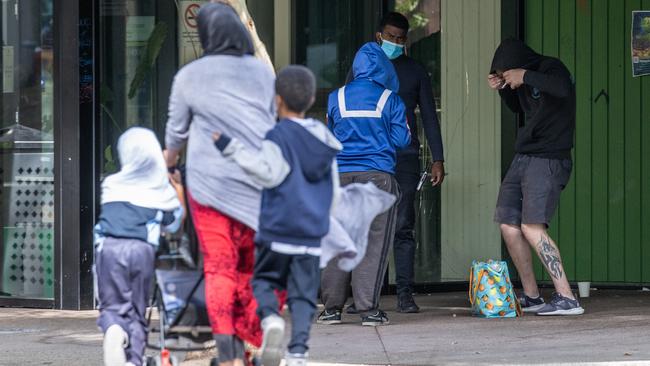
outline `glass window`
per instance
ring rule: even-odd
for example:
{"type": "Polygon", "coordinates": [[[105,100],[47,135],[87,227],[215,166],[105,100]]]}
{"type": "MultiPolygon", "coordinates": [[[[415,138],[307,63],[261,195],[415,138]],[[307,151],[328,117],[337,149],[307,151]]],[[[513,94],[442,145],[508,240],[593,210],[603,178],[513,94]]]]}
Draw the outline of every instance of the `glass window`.
{"type": "Polygon", "coordinates": [[[343,85],[351,68],[353,59],[356,52],[364,43],[373,39],[373,35],[381,15],[382,6],[381,1],[371,0],[354,1],[342,0],[307,0],[294,2],[296,15],[295,20],[295,62],[309,67],[316,74],[318,91],[316,103],[309,114],[324,121],[327,107],[327,96],[333,90],[343,85]]]}
{"type": "Polygon", "coordinates": [[[100,133],[102,177],[119,170],[119,163],[115,148],[117,140],[123,131],[133,126],[141,126],[153,129],[162,141],[167,114],[167,104],[173,78],[179,66],[200,56],[201,48],[199,43],[195,17],[201,4],[208,1],[173,0],[168,1],[146,0],[100,0],[99,38],[100,133]]]}
{"type": "Polygon", "coordinates": [[[100,138],[103,155],[103,173],[114,173],[117,169],[117,157],[114,153],[114,147],[118,137],[126,128],[137,125],[153,128],[153,94],[152,64],[144,62],[144,55],[147,50],[148,41],[156,26],[155,7],[155,0],[128,1],[101,0],[100,5],[100,42],[99,46],[100,62],[100,91],[101,127],[100,138]]]}
{"type": "Polygon", "coordinates": [[[2,89],[0,100],[0,208],[0,297],[53,299],[54,285],[54,174],[53,123],[53,0],[33,0],[29,1],[3,0],[0,4],[2,47],[0,82],[2,89]]]}

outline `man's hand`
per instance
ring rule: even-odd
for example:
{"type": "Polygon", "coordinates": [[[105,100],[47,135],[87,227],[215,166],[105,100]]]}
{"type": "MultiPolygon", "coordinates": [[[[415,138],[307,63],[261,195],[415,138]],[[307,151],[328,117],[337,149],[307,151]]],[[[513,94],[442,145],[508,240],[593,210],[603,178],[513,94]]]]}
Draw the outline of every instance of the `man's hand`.
{"type": "Polygon", "coordinates": [[[444,162],[442,161],[435,161],[432,166],[431,171],[431,182],[434,187],[437,186],[441,185],[444,180],[445,175],[444,162]]]}
{"type": "Polygon", "coordinates": [[[524,84],[524,76],[527,70],[523,69],[513,69],[504,72],[503,77],[505,81],[513,90],[518,88],[524,84]]]}
{"type": "Polygon", "coordinates": [[[496,74],[489,74],[488,77],[488,84],[491,89],[496,90],[502,89],[505,84],[505,80],[501,77],[496,74]]]}
{"type": "Polygon", "coordinates": [[[214,142],[215,142],[219,141],[222,135],[220,132],[214,132],[212,136],[214,142]]]}

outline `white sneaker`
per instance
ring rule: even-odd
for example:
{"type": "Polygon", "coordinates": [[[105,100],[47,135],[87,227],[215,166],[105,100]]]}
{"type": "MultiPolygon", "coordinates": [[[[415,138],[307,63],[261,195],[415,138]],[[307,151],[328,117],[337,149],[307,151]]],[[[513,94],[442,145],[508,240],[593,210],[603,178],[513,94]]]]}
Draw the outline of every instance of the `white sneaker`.
{"type": "Polygon", "coordinates": [[[284,349],[283,345],[285,328],[285,320],[279,316],[274,314],[266,317],[262,320],[261,325],[263,332],[263,342],[261,350],[261,360],[263,366],[278,366],[280,363],[284,354],[284,349]]]}
{"type": "Polygon", "coordinates": [[[287,353],[285,357],[286,365],[287,366],[305,366],[307,365],[307,361],[308,355],[306,354],[297,354],[287,353]]]}
{"type": "Polygon", "coordinates": [[[126,358],[125,349],[128,345],[128,334],[118,325],[111,325],[104,334],[103,346],[104,366],[124,366],[126,362],[126,358]]]}

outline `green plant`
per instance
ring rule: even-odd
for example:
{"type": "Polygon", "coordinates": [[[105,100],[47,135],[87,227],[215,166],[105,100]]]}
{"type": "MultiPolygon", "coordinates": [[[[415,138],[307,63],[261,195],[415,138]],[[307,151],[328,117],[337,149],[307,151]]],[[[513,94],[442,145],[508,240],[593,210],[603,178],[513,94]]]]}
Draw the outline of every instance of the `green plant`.
{"type": "Polygon", "coordinates": [[[400,13],[406,16],[409,20],[410,25],[412,30],[420,29],[424,27],[428,24],[429,20],[424,13],[417,11],[417,9],[420,4],[420,0],[397,0],[395,4],[395,11],[400,13]]]}
{"type": "Polygon", "coordinates": [[[117,171],[117,165],[113,156],[112,147],[113,146],[109,145],[105,148],[104,153],[104,157],[105,161],[103,170],[105,174],[111,174],[117,171]]]}
{"type": "Polygon", "coordinates": [[[168,34],[168,28],[167,24],[163,22],[158,22],[148,39],[143,57],[141,58],[136,70],[133,80],[131,82],[129,90],[128,97],[130,99],[134,98],[137,92],[153,69],[168,34]]]}

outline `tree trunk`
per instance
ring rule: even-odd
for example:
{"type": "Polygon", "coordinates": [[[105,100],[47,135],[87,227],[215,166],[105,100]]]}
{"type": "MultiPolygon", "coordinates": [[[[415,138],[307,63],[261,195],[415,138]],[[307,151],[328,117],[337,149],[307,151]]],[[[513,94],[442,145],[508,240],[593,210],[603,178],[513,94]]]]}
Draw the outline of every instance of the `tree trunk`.
{"type": "Polygon", "coordinates": [[[237,14],[239,15],[242,22],[249,32],[252,40],[255,51],[255,57],[265,62],[275,73],[275,69],[270,57],[264,44],[259,37],[255,25],[254,21],[249,12],[246,4],[246,0],[212,0],[212,2],[219,2],[227,4],[234,8],[237,14]]]}

